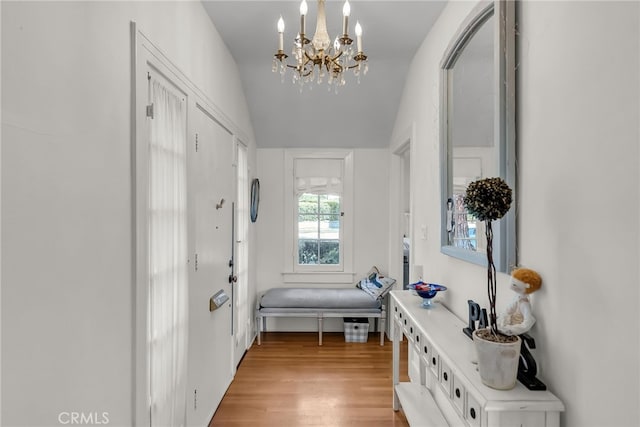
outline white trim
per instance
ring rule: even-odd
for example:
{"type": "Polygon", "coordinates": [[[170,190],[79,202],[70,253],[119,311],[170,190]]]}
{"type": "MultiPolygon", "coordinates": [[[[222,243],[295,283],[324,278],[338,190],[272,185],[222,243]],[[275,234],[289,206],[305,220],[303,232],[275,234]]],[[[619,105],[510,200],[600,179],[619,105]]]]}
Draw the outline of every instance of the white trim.
{"type": "Polygon", "coordinates": [[[146,192],[148,181],[147,155],[145,149],[136,142],[144,140],[145,117],[142,111],[142,105],[138,105],[138,100],[145,99],[145,92],[146,86],[139,76],[147,60],[148,50],[142,48],[141,34],[137,31],[135,22],[131,22],[132,50],[132,109],[131,113],[132,127],[132,174],[133,186],[132,197],[134,233],[132,233],[134,275],[133,280],[133,297],[134,341],[133,346],[134,350],[133,401],[134,410],[133,417],[133,425],[150,425],[150,402],[148,386],[150,375],[149,353],[147,343],[147,328],[149,323],[147,302],[148,290],[146,286],[148,273],[144,260],[148,259],[146,246],[139,243],[147,241],[148,236],[145,217],[146,207],[146,192]]]}
{"type": "Polygon", "coordinates": [[[328,272],[286,272],[282,273],[284,283],[345,283],[354,284],[356,273],[352,272],[328,272]]]}
{"type": "MultiPolygon", "coordinates": [[[[2,138],[0,138],[0,241],[2,241],[2,235],[1,218],[2,206],[1,175],[2,177],[1,168],[2,138]]],[[[2,263],[1,244],[0,247],[0,320],[2,317],[2,263]]],[[[0,378],[2,378],[2,332],[0,327],[0,378]]],[[[2,388],[0,383],[0,414],[2,414],[2,388]]],[[[2,86],[0,83],[0,99],[2,99],[2,86]]],[[[2,9],[0,6],[0,23],[2,16],[2,9]]],[[[0,122],[5,123],[1,120],[2,118],[2,111],[0,111],[0,122]]],[[[1,54],[0,56],[0,69],[2,69],[1,65],[2,63],[1,54]]],[[[0,427],[2,426],[2,418],[0,415],[0,427]]]]}
{"type": "MultiPolygon", "coordinates": [[[[297,249],[295,243],[296,222],[294,216],[295,205],[294,172],[294,159],[303,158],[311,159],[316,158],[320,159],[333,158],[342,159],[344,163],[343,192],[341,199],[341,209],[344,215],[341,219],[341,230],[342,256],[340,272],[352,275],[353,268],[354,190],[354,169],[353,150],[322,150],[288,149],[284,151],[284,232],[285,236],[284,243],[284,260],[283,273],[286,282],[289,278],[301,273],[313,273],[313,275],[335,273],[335,266],[304,266],[300,268],[295,261],[297,254],[297,249]]],[[[340,280],[339,276],[325,276],[340,280]]],[[[303,275],[298,277],[311,277],[303,275]]]]}

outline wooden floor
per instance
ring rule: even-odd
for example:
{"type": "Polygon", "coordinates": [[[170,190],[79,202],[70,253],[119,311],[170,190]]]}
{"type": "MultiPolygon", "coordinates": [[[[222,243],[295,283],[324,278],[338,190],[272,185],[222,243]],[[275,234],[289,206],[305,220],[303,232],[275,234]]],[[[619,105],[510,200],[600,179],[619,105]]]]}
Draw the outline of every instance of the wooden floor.
{"type": "MultiPolygon", "coordinates": [[[[287,427],[310,426],[334,427],[347,426],[409,426],[401,411],[395,413],[392,408],[392,343],[387,340],[384,346],[379,346],[379,335],[371,333],[367,343],[345,343],[343,333],[323,333],[323,346],[318,346],[318,333],[284,333],[272,332],[263,334],[262,346],[255,344],[249,349],[239,367],[234,380],[213,417],[209,426],[270,426],[287,427]]],[[[406,382],[406,340],[401,347],[401,380],[406,382]]]]}

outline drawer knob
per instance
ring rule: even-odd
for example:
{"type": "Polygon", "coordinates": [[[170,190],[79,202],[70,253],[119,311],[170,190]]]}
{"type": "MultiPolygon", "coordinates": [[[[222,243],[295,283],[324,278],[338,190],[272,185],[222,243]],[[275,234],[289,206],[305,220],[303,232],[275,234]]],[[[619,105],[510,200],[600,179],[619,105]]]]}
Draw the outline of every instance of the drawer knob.
{"type": "Polygon", "coordinates": [[[456,388],[455,393],[456,397],[459,398],[461,397],[460,389],[458,388],[456,388]]]}
{"type": "Polygon", "coordinates": [[[448,381],[448,376],[447,372],[444,372],[443,375],[443,377],[445,381],[448,381]]]}
{"type": "Polygon", "coordinates": [[[420,335],[416,336],[416,341],[419,342],[420,337],[418,336],[420,335]]]}
{"type": "Polygon", "coordinates": [[[410,327],[410,333],[413,333],[413,329],[414,328],[410,327]]]}
{"type": "Polygon", "coordinates": [[[476,416],[476,412],[474,408],[471,408],[470,410],[470,414],[471,418],[475,420],[476,416]]]}
{"type": "Polygon", "coordinates": [[[424,353],[428,353],[428,349],[426,345],[424,347],[424,353]]]}
{"type": "Polygon", "coordinates": [[[436,365],[436,359],[434,356],[432,359],[432,364],[435,365],[436,365]]]}

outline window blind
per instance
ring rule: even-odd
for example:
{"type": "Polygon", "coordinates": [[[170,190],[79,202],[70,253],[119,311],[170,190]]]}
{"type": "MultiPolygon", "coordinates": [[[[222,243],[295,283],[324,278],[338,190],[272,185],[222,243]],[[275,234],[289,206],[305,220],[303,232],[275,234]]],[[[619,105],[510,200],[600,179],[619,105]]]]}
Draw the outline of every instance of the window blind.
{"type": "Polygon", "coordinates": [[[300,158],[295,160],[294,166],[295,184],[295,189],[297,196],[304,193],[317,194],[342,194],[343,190],[343,179],[344,171],[343,159],[309,158],[300,158]]]}

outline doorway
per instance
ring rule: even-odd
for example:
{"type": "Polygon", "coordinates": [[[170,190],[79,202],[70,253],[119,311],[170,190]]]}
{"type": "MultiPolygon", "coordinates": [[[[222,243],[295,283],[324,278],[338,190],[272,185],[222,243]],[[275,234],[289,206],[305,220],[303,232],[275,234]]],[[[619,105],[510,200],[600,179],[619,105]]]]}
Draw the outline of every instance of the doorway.
{"type": "Polygon", "coordinates": [[[400,154],[401,160],[400,194],[401,200],[400,205],[402,209],[402,235],[403,273],[402,277],[403,289],[408,289],[410,278],[409,267],[410,263],[411,243],[411,219],[410,188],[411,182],[410,178],[411,174],[410,159],[410,141],[404,147],[404,151],[400,154]]]}
{"type": "Polygon", "coordinates": [[[412,174],[411,161],[412,142],[415,132],[413,125],[408,128],[392,143],[390,151],[390,193],[389,197],[390,203],[389,240],[389,275],[397,280],[394,289],[406,289],[409,283],[412,261],[414,256],[412,252],[413,234],[412,217],[411,219],[412,203],[411,178],[412,174]]]}

